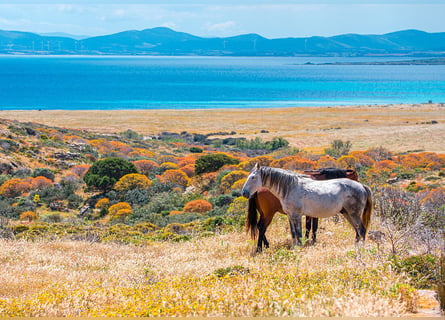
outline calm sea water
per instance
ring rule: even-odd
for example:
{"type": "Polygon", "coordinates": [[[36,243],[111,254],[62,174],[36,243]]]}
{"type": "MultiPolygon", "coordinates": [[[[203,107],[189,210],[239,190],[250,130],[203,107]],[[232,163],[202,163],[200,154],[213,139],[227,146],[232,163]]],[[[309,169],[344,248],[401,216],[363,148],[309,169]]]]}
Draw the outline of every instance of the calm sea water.
{"type": "Polygon", "coordinates": [[[183,57],[84,57],[0,56],[0,110],[37,109],[160,109],[276,107],[398,103],[445,102],[445,65],[414,65],[410,66],[396,65],[305,65],[306,61],[314,63],[356,61],[386,61],[390,58],[315,58],[311,57],[283,58],[183,57]]]}

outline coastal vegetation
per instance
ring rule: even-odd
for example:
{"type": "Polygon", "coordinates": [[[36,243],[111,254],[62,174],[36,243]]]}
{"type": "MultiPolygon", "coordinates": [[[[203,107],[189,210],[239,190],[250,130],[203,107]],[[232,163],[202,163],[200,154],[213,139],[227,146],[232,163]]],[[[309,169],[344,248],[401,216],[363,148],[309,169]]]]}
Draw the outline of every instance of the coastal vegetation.
{"type": "Polygon", "coordinates": [[[198,315],[221,316],[385,316],[404,315],[421,311],[419,289],[433,290],[443,295],[443,252],[445,221],[445,153],[420,150],[400,152],[377,145],[361,150],[350,140],[333,139],[323,149],[298,148],[282,136],[243,137],[234,132],[217,131],[213,133],[165,132],[156,136],[143,134],[133,129],[105,134],[92,131],[49,126],[33,122],[0,120],[0,264],[3,270],[0,276],[0,316],[187,316],[198,315]],[[298,171],[329,167],[356,168],[361,182],[370,186],[374,195],[374,211],[371,229],[365,244],[355,246],[353,231],[341,216],[322,220],[317,244],[290,250],[290,229],[284,215],[276,216],[268,232],[271,248],[255,255],[255,244],[243,231],[248,202],[239,193],[251,168],[258,162],[264,165],[298,171]]]}

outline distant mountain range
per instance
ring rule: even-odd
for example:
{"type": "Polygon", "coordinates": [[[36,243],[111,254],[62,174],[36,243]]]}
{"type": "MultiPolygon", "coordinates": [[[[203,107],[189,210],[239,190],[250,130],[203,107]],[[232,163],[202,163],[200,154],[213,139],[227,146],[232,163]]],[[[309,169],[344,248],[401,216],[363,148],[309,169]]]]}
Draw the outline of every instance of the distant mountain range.
{"type": "Polygon", "coordinates": [[[217,56],[285,56],[308,55],[338,55],[351,56],[374,55],[392,55],[396,54],[413,56],[434,55],[445,56],[445,32],[437,33],[429,33],[417,30],[407,30],[379,35],[369,35],[347,34],[329,37],[320,37],[267,39],[257,34],[248,34],[231,37],[216,37],[210,38],[194,36],[190,34],[159,27],[140,31],[126,31],[109,35],[75,39],[71,36],[62,34],[42,35],[26,32],[0,30],[0,54],[48,54],[127,55],[194,55],[217,56]]]}

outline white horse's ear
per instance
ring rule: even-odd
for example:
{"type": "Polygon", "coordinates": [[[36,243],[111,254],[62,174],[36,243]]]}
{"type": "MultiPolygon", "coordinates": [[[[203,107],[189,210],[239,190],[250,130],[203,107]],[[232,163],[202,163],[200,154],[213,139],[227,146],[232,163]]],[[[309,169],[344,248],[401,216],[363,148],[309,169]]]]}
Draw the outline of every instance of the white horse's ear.
{"type": "Polygon", "coordinates": [[[260,169],[260,165],[259,162],[257,162],[254,167],[255,170],[259,170],[260,169]]]}

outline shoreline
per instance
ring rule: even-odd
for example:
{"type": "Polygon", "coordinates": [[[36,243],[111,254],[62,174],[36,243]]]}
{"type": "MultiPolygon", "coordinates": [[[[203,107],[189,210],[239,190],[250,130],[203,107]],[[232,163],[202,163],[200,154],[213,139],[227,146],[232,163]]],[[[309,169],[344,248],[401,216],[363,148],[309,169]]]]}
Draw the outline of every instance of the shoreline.
{"type": "Polygon", "coordinates": [[[131,129],[148,136],[157,134],[163,131],[200,133],[225,132],[235,131],[237,136],[243,136],[249,138],[259,137],[265,141],[277,136],[285,137],[294,147],[317,151],[327,146],[335,139],[350,140],[356,150],[382,146],[394,151],[422,150],[440,152],[445,152],[445,104],[428,103],[424,104],[400,104],[300,107],[266,108],[196,109],[148,109],[126,110],[60,110],[0,111],[0,118],[25,122],[35,122],[53,126],[111,134],[131,129]]]}

